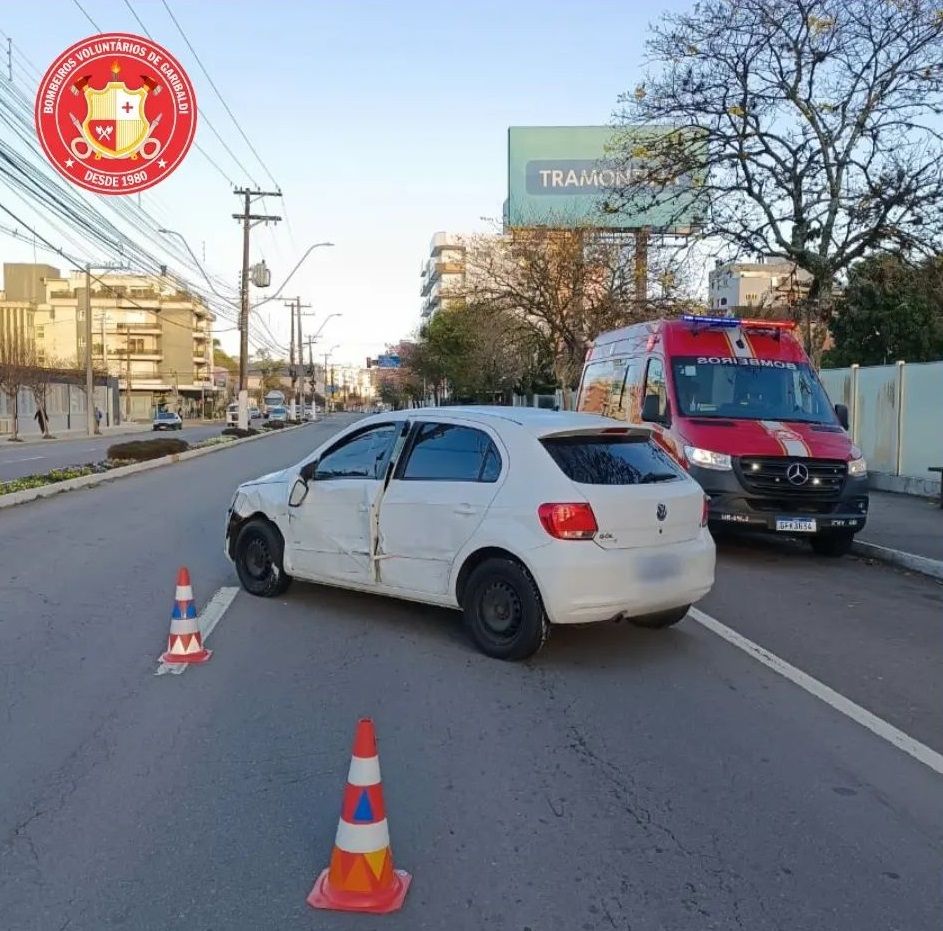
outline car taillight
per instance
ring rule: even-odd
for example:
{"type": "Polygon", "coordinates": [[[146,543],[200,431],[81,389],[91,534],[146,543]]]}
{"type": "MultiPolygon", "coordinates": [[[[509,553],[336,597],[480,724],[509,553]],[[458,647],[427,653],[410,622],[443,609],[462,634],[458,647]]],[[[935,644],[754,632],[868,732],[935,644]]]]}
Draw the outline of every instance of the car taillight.
{"type": "Polygon", "coordinates": [[[701,527],[705,527],[708,525],[709,515],[709,498],[705,495],[703,499],[701,522],[701,527]]]}
{"type": "Polygon", "coordinates": [[[592,509],[588,503],[544,503],[538,509],[538,516],[545,530],[553,537],[564,540],[591,540],[599,529],[592,509]]]}

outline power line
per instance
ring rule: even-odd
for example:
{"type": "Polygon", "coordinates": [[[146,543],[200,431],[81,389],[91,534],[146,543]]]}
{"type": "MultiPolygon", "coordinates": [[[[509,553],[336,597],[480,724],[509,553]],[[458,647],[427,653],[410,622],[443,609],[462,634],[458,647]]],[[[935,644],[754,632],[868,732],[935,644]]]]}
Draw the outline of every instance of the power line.
{"type": "Polygon", "coordinates": [[[278,187],[278,183],[252,143],[216,85],[179,22],[175,16],[166,0],[161,0],[162,4],[179,32],[217,97],[236,127],[238,131],[254,156],[267,175],[272,184],[278,187]]]}

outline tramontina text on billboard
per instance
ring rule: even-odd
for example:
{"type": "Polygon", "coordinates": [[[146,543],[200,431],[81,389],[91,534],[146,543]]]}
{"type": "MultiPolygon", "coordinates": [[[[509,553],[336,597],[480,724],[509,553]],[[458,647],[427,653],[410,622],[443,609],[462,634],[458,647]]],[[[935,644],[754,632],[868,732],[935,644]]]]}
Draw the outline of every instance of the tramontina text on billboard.
{"type": "MultiPolygon", "coordinates": [[[[648,199],[634,211],[629,205],[614,213],[604,207],[607,196],[645,175],[644,156],[635,154],[630,158],[615,157],[614,130],[607,126],[581,126],[577,127],[510,127],[508,131],[508,198],[505,221],[509,227],[601,228],[630,230],[644,228],[675,234],[687,233],[695,225],[699,198],[697,180],[692,174],[684,174],[674,178],[663,198],[648,199]]],[[[643,152],[646,140],[676,130],[660,127],[633,131],[643,152]]],[[[624,143],[627,131],[621,128],[617,135],[624,143]]]]}

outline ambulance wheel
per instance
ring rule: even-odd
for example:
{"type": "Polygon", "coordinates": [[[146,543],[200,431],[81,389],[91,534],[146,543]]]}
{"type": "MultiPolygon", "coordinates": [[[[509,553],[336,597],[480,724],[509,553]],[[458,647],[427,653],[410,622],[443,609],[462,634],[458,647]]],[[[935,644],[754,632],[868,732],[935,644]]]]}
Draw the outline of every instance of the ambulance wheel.
{"type": "Polygon", "coordinates": [[[292,579],[284,570],[282,562],[283,552],[283,540],[277,529],[268,520],[256,519],[250,521],[241,529],[236,542],[234,562],[240,581],[247,592],[258,597],[273,597],[286,591],[292,579]]]}
{"type": "Polygon", "coordinates": [[[835,558],[843,556],[850,552],[853,542],[854,534],[846,531],[825,533],[811,537],[809,541],[812,549],[816,555],[835,558]]]}
{"type": "Polygon", "coordinates": [[[684,605],[676,608],[651,614],[630,618],[631,623],[639,627],[653,629],[658,629],[671,626],[679,622],[687,615],[690,605],[684,605]]]}

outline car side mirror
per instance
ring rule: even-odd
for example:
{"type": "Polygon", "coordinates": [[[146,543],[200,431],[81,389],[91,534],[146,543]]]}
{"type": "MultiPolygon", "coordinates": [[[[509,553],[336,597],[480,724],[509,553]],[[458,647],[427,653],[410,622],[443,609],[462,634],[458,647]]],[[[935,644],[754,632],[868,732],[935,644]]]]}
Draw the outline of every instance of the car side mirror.
{"type": "Polygon", "coordinates": [[[642,421],[663,424],[667,424],[670,419],[668,412],[662,414],[660,410],[660,399],[655,395],[646,395],[643,402],[641,417],[642,421]]]}
{"type": "Polygon", "coordinates": [[[303,466],[300,471],[300,479],[306,483],[314,479],[316,475],[318,464],[318,460],[312,460],[303,466]]]}
{"type": "Polygon", "coordinates": [[[849,413],[846,405],[838,403],[839,404],[835,404],[835,410],[839,423],[845,430],[849,430],[849,413]]]}
{"type": "Polygon", "coordinates": [[[290,492],[288,501],[289,507],[299,507],[305,499],[308,493],[308,485],[306,481],[299,477],[295,482],[290,492]]]}

